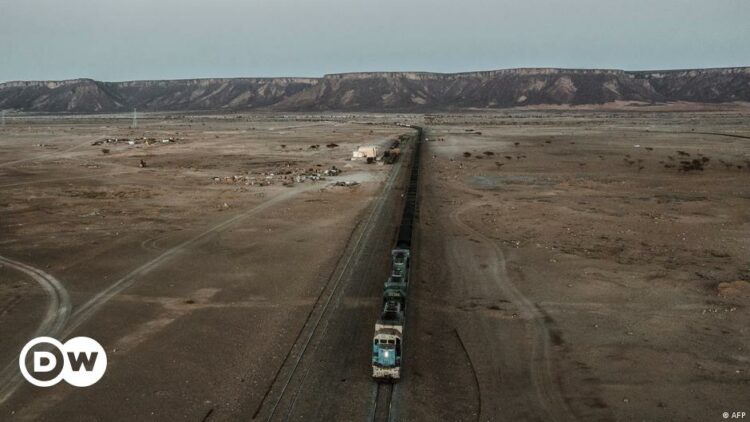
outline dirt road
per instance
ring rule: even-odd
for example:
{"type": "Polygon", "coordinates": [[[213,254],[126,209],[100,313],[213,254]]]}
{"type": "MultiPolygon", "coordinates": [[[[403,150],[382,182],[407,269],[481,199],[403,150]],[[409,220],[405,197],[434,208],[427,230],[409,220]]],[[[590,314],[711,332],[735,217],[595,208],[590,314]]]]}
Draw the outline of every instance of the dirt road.
{"type": "MultiPolygon", "coordinates": [[[[29,338],[42,336],[55,337],[59,336],[66,325],[70,316],[72,306],[69,294],[63,284],[53,276],[39,269],[0,255],[0,263],[23,273],[27,275],[39,284],[48,296],[48,305],[43,318],[34,332],[29,334],[29,338]]],[[[7,400],[15,391],[22,381],[16,359],[10,360],[0,372],[0,404],[7,400]]]]}

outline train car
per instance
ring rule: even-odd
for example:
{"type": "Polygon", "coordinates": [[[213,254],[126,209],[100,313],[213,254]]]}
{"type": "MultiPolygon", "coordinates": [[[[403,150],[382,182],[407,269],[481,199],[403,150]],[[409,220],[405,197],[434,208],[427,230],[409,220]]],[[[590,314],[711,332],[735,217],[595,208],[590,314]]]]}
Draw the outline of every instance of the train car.
{"type": "Polygon", "coordinates": [[[408,282],[407,278],[408,278],[409,267],[410,251],[408,248],[397,248],[392,250],[392,276],[401,277],[408,282]]]}
{"type": "Polygon", "coordinates": [[[372,377],[379,380],[396,380],[400,378],[402,346],[402,339],[404,320],[403,304],[402,300],[393,299],[386,300],[381,317],[375,324],[375,333],[373,338],[372,361],[372,377]]]}
{"type": "Polygon", "coordinates": [[[398,148],[393,148],[386,150],[383,154],[383,162],[387,164],[392,164],[396,162],[400,156],[400,149],[398,148]]]}
{"type": "Polygon", "coordinates": [[[391,276],[384,284],[384,294],[390,291],[395,290],[399,291],[402,297],[406,297],[408,289],[408,284],[404,278],[395,276],[391,276]]]}
{"type": "Polygon", "coordinates": [[[403,284],[396,283],[392,283],[385,286],[383,294],[383,303],[384,307],[389,301],[396,301],[401,304],[401,308],[405,313],[406,307],[406,292],[403,284]]]}

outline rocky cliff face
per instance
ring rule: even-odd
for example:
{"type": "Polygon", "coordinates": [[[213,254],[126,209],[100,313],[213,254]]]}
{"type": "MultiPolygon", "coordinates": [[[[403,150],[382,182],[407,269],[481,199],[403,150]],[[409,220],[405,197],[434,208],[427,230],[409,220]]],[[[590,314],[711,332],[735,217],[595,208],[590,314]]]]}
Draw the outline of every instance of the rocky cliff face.
{"type": "Polygon", "coordinates": [[[130,110],[134,108],[146,111],[236,109],[245,109],[269,106],[310,87],[317,83],[317,79],[273,78],[237,78],[231,79],[170,80],[164,81],[102,82],[85,79],[51,82],[11,82],[0,85],[0,108],[24,111],[49,112],[113,112],[130,110]]]}
{"type": "Polygon", "coordinates": [[[127,98],[127,106],[145,110],[163,111],[172,110],[246,109],[270,106],[277,103],[283,99],[294,95],[317,84],[317,78],[234,78],[232,79],[208,79],[124,82],[106,84],[123,98],[127,98]]]}
{"type": "Polygon", "coordinates": [[[115,94],[108,92],[102,83],[89,79],[76,79],[74,80],[47,82],[11,82],[0,85],[0,108],[27,111],[72,112],[105,112],[119,110],[127,105],[126,101],[115,94]]]}
{"type": "Polygon", "coordinates": [[[135,107],[142,111],[224,110],[242,110],[260,108],[296,111],[315,110],[418,111],[463,108],[492,108],[552,104],[601,104],[613,101],[667,102],[680,101],[708,103],[750,101],[750,68],[737,68],[636,72],[617,70],[589,70],[537,68],[444,74],[423,72],[371,72],[326,75],[322,78],[249,78],[108,82],[100,82],[88,79],[50,82],[12,82],[0,84],[0,109],[43,112],[107,112],[126,111],[135,107]]]}

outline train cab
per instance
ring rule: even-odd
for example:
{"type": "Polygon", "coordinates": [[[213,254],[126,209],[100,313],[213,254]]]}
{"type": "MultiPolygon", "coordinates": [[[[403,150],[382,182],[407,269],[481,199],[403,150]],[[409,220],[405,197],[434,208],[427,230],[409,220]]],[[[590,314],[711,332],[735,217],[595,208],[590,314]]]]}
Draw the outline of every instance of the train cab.
{"type": "Polygon", "coordinates": [[[402,340],[400,327],[386,326],[385,325],[377,328],[375,334],[373,341],[372,368],[372,374],[373,378],[381,380],[391,380],[400,378],[402,340]]]}

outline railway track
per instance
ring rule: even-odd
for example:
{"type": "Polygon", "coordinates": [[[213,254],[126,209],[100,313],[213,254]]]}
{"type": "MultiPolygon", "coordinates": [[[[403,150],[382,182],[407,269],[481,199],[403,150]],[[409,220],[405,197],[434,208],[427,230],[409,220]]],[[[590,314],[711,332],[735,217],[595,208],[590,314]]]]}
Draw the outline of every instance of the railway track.
{"type": "Polygon", "coordinates": [[[393,396],[396,385],[389,383],[377,383],[374,389],[373,406],[370,421],[375,422],[389,422],[393,421],[393,396]]]}
{"type": "MultiPolygon", "coordinates": [[[[412,241],[415,221],[418,211],[418,203],[417,196],[420,166],[420,147],[424,135],[422,127],[410,126],[417,131],[417,138],[413,153],[411,172],[408,179],[403,211],[397,237],[396,250],[411,254],[415,251],[412,241]]],[[[390,271],[384,294],[385,307],[381,318],[376,324],[375,340],[376,344],[390,338],[391,333],[386,330],[395,328],[400,334],[396,341],[397,349],[405,323],[405,313],[399,318],[391,318],[388,313],[398,308],[399,298],[401,298],[401,304],[405,304],[406,300],[405,291],[393,290],[392,283],[393,277],[400,281],[402,276],[407,280],[414,276],[410,272],[408,266],[404,263],[406,273],[401,273],[394,257],[393,266],[390,271]],[[401,329],[396,328],[401,325],[401,329]]],[[[398,386],[390,382],[377,382],[375,389],[371,415],[371,421],[392,421],[394,413],[394,391],[398,386]]],[[[396,379],[401,371],[401,364],[398,360],[401,356],[397,350],[397,365],[396,379]]],[[[378,349],[377,358],[373,358],[373,370],[375,370],[376,359],[380,359],[380,349],[378,349]]]]}
{"type": "Polygon", "coordinates": [[[345,286],[353,277],[352,267],[361,257],[363,247],[378,227],[378,219],[382,214],[389,195],[400,176],[403,166],[403,161],[398,161],[394,170],[389,174],[382,192],[366,217],[353,232],[347,247],[331,277],[322,290],[314,306],[267,391],[252,416],[252,420],[287,420],[291,416],[310,368],[303,370],[304,366],[303,361],[306,356],[314,354],[328,330],[329,322],[339,305],[345,286]]]}

